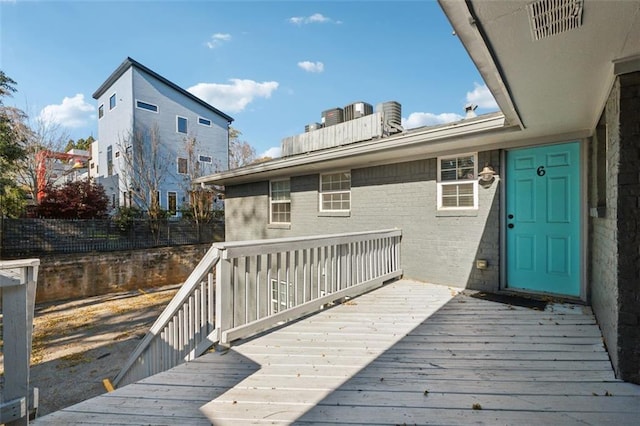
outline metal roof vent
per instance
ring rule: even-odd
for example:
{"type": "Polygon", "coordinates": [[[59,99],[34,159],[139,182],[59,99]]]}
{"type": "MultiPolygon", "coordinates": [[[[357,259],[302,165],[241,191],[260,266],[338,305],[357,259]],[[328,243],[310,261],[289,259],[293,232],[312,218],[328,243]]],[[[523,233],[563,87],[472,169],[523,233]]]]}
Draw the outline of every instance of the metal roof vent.
{"type": "Polygon", "coordinates": [[[579,28],[582,24],[583,0],[539,0],[528,5],[527,8],[529,15],[533,39],[538,40],[574,29],[579,28]]]}

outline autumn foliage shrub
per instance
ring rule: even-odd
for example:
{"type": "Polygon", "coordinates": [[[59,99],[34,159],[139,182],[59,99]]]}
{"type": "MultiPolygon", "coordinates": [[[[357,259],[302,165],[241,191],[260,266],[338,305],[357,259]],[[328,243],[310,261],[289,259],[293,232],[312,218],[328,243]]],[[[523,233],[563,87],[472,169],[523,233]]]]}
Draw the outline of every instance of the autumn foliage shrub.
{"type": "Polygon", "coordinates": [[[70,219],[83,219],[106,218],[109,207],[109,200],[102,185],[96,183],[90,180],[70,182],[58,187],[48,187],[45,191],[45,195],[37,208],[37,215],[43,218],[70,219]]]}

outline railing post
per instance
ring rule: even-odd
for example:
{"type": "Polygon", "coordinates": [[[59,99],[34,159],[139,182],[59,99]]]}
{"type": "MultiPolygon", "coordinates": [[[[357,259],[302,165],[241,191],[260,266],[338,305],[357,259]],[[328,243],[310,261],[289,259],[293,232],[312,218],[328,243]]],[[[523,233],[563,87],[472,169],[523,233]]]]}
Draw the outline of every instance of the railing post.
{"type": "Polygon", "coordinates": [[[228,346],[228,342],[226,338],[226,331],[232,329],[234,324],[233,287],[231,280],[231,259],[226,258],[226,250],[221,250],[220,255],[220,260],[217,265],[216,274],[216,308],[215,312],[216,318],[216,326],[219,330],[220,346],[228,346]]]}
{"type": "Polygon", "coordinates": [[[34,400],[30,402],[29,381],[29,371],[31,351],[34,309],[37,277],[39,260],[31,259],[24,266],[10,265],[5,269],[20,269],[20,275],[18,279],[12,278],[0,275],[0,287],[2,291],[3,332],[4,372],[5,380],[2,413],[7,419],[0,419],[0,423],[4,422],[8,425],[28,425],[30,406],[37,408],[36,391],[34,395],[34,400]]]}

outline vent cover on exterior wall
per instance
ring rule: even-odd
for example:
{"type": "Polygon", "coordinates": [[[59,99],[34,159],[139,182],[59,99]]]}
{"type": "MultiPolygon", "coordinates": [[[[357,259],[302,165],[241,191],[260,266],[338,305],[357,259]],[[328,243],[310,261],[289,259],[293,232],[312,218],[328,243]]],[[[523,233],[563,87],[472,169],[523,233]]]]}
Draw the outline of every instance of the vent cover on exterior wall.
{"type": "Polygon", "coordinates": [[[574,29],[579,28],[582,24],[583,0],[539,0],[532,3],[527,6],[530,20],[533,39],[538,40],[574,29]]]}

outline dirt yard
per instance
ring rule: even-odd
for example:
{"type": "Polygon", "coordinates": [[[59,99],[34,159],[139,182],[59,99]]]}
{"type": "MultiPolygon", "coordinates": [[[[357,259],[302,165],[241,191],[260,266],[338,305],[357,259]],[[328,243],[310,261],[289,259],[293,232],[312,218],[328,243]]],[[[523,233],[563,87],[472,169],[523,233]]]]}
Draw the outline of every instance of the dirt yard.
{"type": "Polygon", "coordinates": [[[39,389],[39,416],[52,412],[106,392],[102,381],[106,378],[113,380],[138,343],[177,291],[180,286],[171,286],[158,289],[108,295],[63,302],[38,305],[35,310],[33,344],[31,363],[31,385],[39,389]]]}

